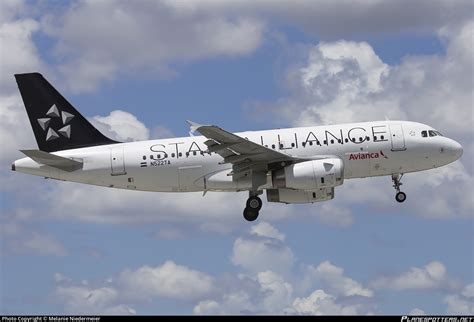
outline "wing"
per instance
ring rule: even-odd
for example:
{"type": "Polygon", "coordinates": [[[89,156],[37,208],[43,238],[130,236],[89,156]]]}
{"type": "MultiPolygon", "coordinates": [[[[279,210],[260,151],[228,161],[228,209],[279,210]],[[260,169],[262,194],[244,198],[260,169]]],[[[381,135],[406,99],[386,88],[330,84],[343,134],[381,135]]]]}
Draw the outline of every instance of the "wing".
{"type": "Polygon", "coordinates": [[[251,171],[266,171],[285,166],[294,163],[302,161],[302,160],[265,147],[222,129],[222,128],[212,125],[201,125],[191,121],[187,121],[190,125],[191,132],[197,131],[208,139],[205,143],[208,148],[208,152],[214,152],[220,155],[223,159],[222,164],[227,163],[232,164],[234,170],[228,175],[232,175],[236,178],[246,175],[251,171]]]}

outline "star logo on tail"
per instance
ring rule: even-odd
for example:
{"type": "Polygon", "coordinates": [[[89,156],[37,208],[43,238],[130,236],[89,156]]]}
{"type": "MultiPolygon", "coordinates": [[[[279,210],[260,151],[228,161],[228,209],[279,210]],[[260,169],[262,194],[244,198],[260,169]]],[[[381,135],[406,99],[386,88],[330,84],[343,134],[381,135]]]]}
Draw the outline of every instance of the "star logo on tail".
{"type": "Polygon", "coordinates": [[[51,141],[57,139],[61,136],[70,139],[71,133],[71,125],[67,124],[74,118],[74,115],[70,113],[64,111],[60,111],[56,105],[54,103],[46,113],[46,117],[37,119],[40,126],[46,133],[46,141],[51,141]],[[62,122],[62,127],[56,130],[50,127],[49,126],[53,118],[60,118],[62,122]]]}

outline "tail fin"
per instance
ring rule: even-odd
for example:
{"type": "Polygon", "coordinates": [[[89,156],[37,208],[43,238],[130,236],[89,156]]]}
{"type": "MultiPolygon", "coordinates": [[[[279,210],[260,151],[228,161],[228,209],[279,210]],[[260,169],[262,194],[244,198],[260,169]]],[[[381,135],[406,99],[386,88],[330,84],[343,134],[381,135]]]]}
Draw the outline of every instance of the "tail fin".
{"type": "Polygon", "coordinates": [[[106,137],[101,133],[74,108],[40,73],[28,73],[26,74],[16,74],[15,76],[26,110],[38,145],[41,151],[50,152],[61,150],[100,145],[119,143],[106,137]]]}

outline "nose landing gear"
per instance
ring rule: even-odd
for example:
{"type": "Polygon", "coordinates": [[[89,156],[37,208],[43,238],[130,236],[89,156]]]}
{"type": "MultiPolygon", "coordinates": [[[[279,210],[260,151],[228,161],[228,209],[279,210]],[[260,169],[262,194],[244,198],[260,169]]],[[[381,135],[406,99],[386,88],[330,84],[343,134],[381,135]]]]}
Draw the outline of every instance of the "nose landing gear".
{"type": "Polygon", "coordinates": [[[400,186],[402,185],[401,180],[401,179],[403,176],[403,174],[393,174],[392,177],[393,186],[397,192],[395,198],[397,202],[401,203],[405,201],[406,199],[406,195],[405,193],[400,191],[400,186]]]}
{"type": "Polygon", "coordinates": [[[246,203],[246,207],[244,210],[243,214],[244,218],[248,221],[253,221],[257,219],[259,214],[260,209],[261,209],[263,204],[261,199],[255,194],[250,193],[249,197],[246,203]]]}

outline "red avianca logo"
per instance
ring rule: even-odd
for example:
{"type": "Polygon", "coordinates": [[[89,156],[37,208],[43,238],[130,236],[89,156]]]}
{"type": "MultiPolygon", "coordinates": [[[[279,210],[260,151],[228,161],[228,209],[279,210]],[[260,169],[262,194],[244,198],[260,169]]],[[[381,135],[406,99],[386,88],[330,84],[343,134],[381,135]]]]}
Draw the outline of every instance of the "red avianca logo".
{"type": "Polygon", "coordinates": [[[371,159],[375,159],[383,157],[383,158],[388,159],[388,157],[384,155],[383,151],[378,151],[380,152],[375,152],[369,153],[371,152],[361,153],[351,153],[349,157],[349,160],[354,160],[371,159]]]}

